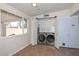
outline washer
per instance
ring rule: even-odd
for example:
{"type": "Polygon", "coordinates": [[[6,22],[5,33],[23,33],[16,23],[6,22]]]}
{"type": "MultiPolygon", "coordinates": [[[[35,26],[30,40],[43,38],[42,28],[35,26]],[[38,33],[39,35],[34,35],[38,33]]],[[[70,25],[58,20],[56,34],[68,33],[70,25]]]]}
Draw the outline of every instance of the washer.
{"type": "Polygon", "coordinates": [[[54,45],[55,39],[55,34],[53,33],[47,33],[47,35],[46,40],[47,38],[46,43],[49,45],[54,45]]]}
{"type": "Polygon", "coordinates": [[[38,35],[38,38],[37,43],[40,44],[46,44],[46,33],[42,32],[41,31],[38,35]]]}
{"type": "Polygon", "coordinates": [[[38,41],[37,39],[38,44],[43,44],[50,45],[54,45],[55,39],[55,34],[50,32],[40,32],[38,36],[38,41]]]}

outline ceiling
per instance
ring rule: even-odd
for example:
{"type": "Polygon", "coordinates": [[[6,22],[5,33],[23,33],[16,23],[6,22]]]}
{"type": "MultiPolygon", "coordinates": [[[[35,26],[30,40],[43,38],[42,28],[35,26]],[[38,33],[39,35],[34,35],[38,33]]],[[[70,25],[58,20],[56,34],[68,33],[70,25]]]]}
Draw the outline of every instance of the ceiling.
{"type": "Polygon", "coordinates": [[[7,3],[10,5],[13,7],[14,7],[19,10],[25,13],[30,16],[34,16],[47,13],[52,12],[58,11],[70,8],[70,6],[71,8],[73,4],[71,3],[37,3],[37,7],[33,7],[32,4],[33,3],[7,3]]]}

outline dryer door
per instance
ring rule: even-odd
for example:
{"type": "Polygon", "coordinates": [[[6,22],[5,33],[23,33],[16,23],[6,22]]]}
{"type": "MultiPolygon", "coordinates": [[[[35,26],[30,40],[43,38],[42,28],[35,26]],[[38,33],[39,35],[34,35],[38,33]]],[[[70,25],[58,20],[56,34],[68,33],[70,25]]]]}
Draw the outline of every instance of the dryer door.
{"type": "Polygon", "coordinates": [[[47,37],[47,41],[50,43],[54,42],[55,38],[54,35],[48,35],[47,37]]]}

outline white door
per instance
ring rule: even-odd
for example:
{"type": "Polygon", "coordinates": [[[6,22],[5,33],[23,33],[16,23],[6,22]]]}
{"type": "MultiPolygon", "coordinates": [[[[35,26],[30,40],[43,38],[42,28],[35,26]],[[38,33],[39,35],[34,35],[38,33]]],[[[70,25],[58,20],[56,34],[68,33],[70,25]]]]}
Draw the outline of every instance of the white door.
{"type": "Polygon", "coordinates": [[[58,19],[58,37],[59,45],[62,47],[69,47],[69,43],[70,35],[70,24],[71,20],[70,19],[72,18],[68,17],[62,17],[58,19]]]}
{"type": "Polygon", "coordinates": [[[71,26],[70,30],[70,34],[69,45],[70,48],[79,48],[79,40],[78,33],[79,33],[78,26],[79,28],[78,24],[79,26],[78,21],[78,16],[75,16],[71,17],[70,27],[71,26]]]}
{"type": "Polygon", "coordinates": [[[79,23],[78,16],[74,16],[72,17],[62,17],[58,19],[58,39],[56,39],[60,42],[58,44],[62,47],[66,47],[75,48],[79,48],[79,23]]]}

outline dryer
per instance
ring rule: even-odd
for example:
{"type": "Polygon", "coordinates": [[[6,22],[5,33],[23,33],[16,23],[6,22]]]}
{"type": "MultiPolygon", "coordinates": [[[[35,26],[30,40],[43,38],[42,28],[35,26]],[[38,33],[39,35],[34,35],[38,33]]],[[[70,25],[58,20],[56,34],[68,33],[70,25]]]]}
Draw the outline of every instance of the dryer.
{"type": "Polygon", "coordinates": [[[55,41],[55,34],[53,33],[47,33],[46,42],[48,45],[54,45],[55,41]]]}

